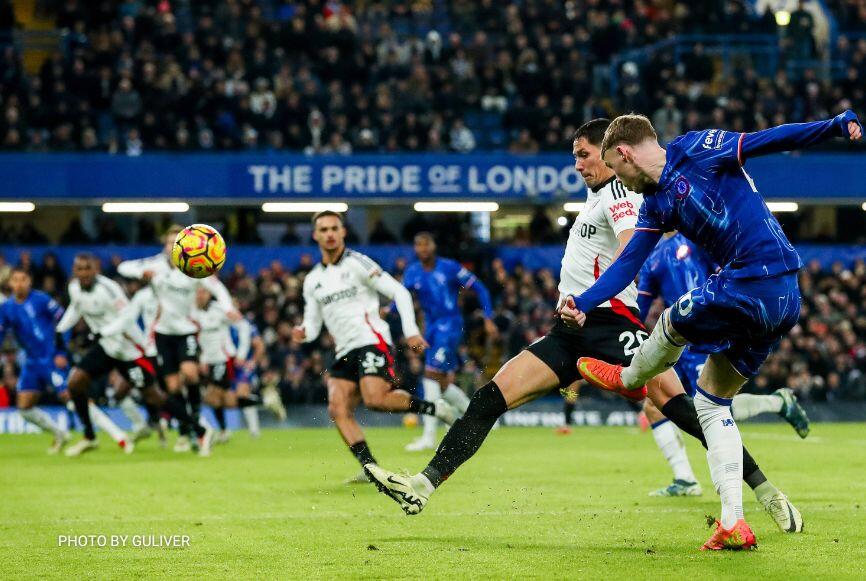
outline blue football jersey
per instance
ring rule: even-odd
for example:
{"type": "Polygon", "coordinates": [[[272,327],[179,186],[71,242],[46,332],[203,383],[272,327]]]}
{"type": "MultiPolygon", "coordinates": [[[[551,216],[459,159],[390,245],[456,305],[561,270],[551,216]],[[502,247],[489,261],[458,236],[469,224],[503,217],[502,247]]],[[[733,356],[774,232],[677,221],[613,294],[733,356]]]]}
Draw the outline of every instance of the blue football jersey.
{"type": "Polygon", "coordinates": [[[749,278],[773,276],[797,270],[802,267],[801,259],[760,195],[753,181],[742,166],[742,140],[745,134],[715,129],[690,132],[675,139],[667,146],[667,159],[655,193],[644,197],[636,229],[664,232],[676,229],[709,253],[712,260],[722,268],[722,276],[732,278],[749,278]]]}
{"type": "Polygon", "coordinates": [[[8,331],[13,332],[19,346],[24,352],[28,359],[44,359],[53,357],[56,351],[55,344],[55,326],[63,314],[63,310],[57,302],[44,292],[32,290],[25,300],[20,303],[12,295],[0,305],[0,343],[8,331]]]}
{"type": "Polygon", "coordinates": [[[660,241],[640,271],[638,286],[638,301],[642,316],[646,317],[649,304],[657,297],[661,297],[666,308],[670,306],[685,294],[703,284],[716,268],[706,254],[685,237],[678,233],[660,241]]]}
{"type": "Polygon", "coordinates": [[[486,317],[492,316],[492,306],[488,290],[470,271],[451,259],[437,257],[434,267],[428,272],[420,262],[413,262],[405,269],[403,283],[406,288],[415,293],[428,323],[447,318],[460,318],[461,314],[458,303],[459,287],[471,288],[476,292],[486,317]]]}

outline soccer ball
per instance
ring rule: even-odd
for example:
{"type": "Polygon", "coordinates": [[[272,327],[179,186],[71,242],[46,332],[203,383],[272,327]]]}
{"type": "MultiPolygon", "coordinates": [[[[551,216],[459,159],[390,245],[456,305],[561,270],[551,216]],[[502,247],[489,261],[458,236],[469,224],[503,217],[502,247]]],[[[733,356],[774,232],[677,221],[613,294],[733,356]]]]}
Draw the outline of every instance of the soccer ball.
{"type": "Polygon", "coordinates": [[[219,271],[225,263],[226,255],[226,248],[225,241],[217,230],[209,225],[201,224],[192,224],[179,232],[173,244],[171,256],[173,262],[181,272],[192,278],[205,278],[219,271]]]}

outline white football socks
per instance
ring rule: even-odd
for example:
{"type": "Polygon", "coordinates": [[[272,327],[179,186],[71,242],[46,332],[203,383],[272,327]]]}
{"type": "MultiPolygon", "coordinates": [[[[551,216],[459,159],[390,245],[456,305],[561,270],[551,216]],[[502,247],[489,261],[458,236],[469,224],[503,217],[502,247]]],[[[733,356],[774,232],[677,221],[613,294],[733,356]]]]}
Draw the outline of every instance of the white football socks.
{"type": "Polygon", "coordinates": [[[756,416],[763,413],[780,413],[784,402],[781,396],[774,395],[739,394],[733,398],[732,409],[732,413],[735,420],[740,421],[756,416]]]}
{"type": "Polygon", "coordinates": [[[742,481],[743,475],[743,463],[742,440],[737,426],[731,414],[729,400],[707,395],[699,390],[694,399],[695,407],[708,446],[707,457],[712,480],[721,499],[722,508],[720,521],[725,529],[731,529],[738,519],[743,519],[742,481]]]}
{"type": "Polygon", "coordinates": [[[444,399],[459,411],[461,415],[465,413],[470,403],[470,397],[460,388],[454,384],[449,384],[443,395],[444,399]]]}
{"type": "Polygon", "coordinates": [[[133,432],[139,431],[145,428],[147,424],[146,420],[136,402],[131,396],[128,396],[119,402],[119,407],[131,422],[133,432]]]}
{"type": "MultiPolygon", "coordinates": [[[[422,377],[424,400],[430,402],[435,402],[442,396],[440,383],[432,378],[422,377]]],[[[436,441],[439,420],[433,415],[422,415],[423,429],[423,433],[422,438],[431,441],[436,441]]]]}
{"type": "Polygon", "coordinates": [[[675,479],[690,482],[697,482],[689,461],[684,443],[678,428],[670,421],[666,419],[653,425],[652,433],[658,447],[671,467],[675,479]]]}
{"type": "Polygon", "coordinates": [[[89,402],[88,409],[91,419],[94,425],[107,433],[114,441],[119,442],[126,439],[126,433],[122,430],[96,405],[92,402],[89,402]]]}
{"type": "Polygon", "coordinates": [[[621,378],[624,386],[630,389],[640,388],[648,381],[668,369],[674,366],[685,348],[685,343],[680,344],[672,340],[667,331],[668,312],[665,311],[650,335],[639,347],[630,364],[622,370],[621,378]]]}
{"type": "Polygon", "coordinates": [[[260,427],[258,411],[258,406],[248,406],[241,409],[249,431],[251,435],[256,436],[260,435],[260,427]]]}
{"type": "Polygon", "coordinates": [[[56,437],[62,437],[65,433],[51,418],[46,412],[39,408],[34,407],[26,410],[19,410],[20,415],[27,421],[39,427],[45,431],[52,433],[56,437]]]}

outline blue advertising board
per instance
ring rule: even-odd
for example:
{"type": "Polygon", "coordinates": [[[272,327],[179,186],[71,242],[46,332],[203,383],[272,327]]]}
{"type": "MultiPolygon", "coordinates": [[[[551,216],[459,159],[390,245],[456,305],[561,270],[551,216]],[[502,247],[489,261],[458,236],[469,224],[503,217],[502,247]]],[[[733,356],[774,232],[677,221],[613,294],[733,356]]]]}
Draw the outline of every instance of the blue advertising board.
{"type": "Polygon", "coordinates": [[[34,155],[18,154],[0,155],[0,172],[4,183],[2,198],[55,199],[155,198],[160,199],[297,199],[453,198],[523,199],[528,198],[583,197],[586,185],[574,169],[570,155],[564,153],[529,156],[475,154],[318,156],[290,155],[176,155],[157,154],[134,157],[102,155],[34,155]]]}
{"type": "MultiPolygon", "coordinates": [[[[523,156],[502,153],[309,156],[294,154],[148,154],[138,157],[101,154],[0,154],[0,171],[3,187],[0,199],[75,201],[111,199],[156,199],[253,201],[288,199],[362,200],[367,199],[483,199],[501,201],[523,201],[585,198],[585,185],[574,169],[571,156],[566,152],[523,156]]],[[[861,201],[866,198],[866,181],[861,178],[866,165],[862,154],[800,153],[751,159],[746,166],[764,196],[771,199],[861,201]]]]}

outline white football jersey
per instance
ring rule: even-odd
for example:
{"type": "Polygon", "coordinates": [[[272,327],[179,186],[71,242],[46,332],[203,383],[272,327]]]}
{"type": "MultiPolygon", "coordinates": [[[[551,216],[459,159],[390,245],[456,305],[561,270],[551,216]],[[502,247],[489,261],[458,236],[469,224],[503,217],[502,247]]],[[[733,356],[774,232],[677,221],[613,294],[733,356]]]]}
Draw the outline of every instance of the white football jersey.
{"type": "Polygon", "coordinates": [[[135,319],[141,318],[146,341],[145,346],[145,350],[148,357],[157,357],[157,352],[155,342],[155,334],[154,329],[159,309],[159,305],[152,288],[147,285],[135,293],[130,300],[130,304],[128,308],[131,308],[135,314],[135,319]]]}
{"type": "MultiPolygon", "coordinates": [[[[586,203],[570,230],[565,252],[562,260],[559,288],[561,304],[566,295],[579,295],[588,289],[610,265],[619,245],[618,237],[623,231],[635,228],[643,198],[640,194],[630,191],[617,178],[612,178],[594,190],[589,190],[586,203]]],[[[629,308],[637,308],[637,287],[633,282],[614,298],[629,308]]],[[[605,301],[599,307],[612,307],[611,301],[605,301]]]]}
{"type": "Polygon", "coordinates": [[[193,317],[200,327],[198,339],[201,350],[201,362],[209,364],[218,364],[237,357],[244,359],[248,358],[251,341],[251,327],[248,321],[241,319],[234,324],[229,317],[230,311],[215,301],[210,301],[204,309],[196,308],[193,312],[193,317]],[[238,330],[238,345],[232,339],[230,330],[233,325],[238,330]]]}
{"type": "Polygon", "coordinates": [[[114,281],[102,275],[97,275],[94,283],[90,289],[82,288],[78,279],[72,279],[68,285],[70,303],[56,330],[62,333],[71,329],[83,317],[91,332],[102,334],[99,343],[107,355],[122,361],[133,361],[145,355],[145,335],[136,324],[127,324],[113,329],[109,326],[127,306],[128,300],[122,288],[114,281]]]}
{"type": "Polygon", "coordinates": [[[229,309],[233,308],[232,301],[227,289],[215,276],[199,279],[188,277],[170,263],[170,258],[162,254],[153,257],[123,262],[118,267],[118,273],[128,278],[141,278],[144,272],[149,270],[154,273],[149,283],[157,299],[158,311],[154,327],[156,333],[167,335],[187,335],[197,333],[198,327],[191,314],[195,306],[195,291],[200,285],[208,289],[216,300],[229,309]]]}
{"type": "Polygon", "coordinates": [[[420,334],[415,319],[414,306],[409,291],[366,255],[346,249],[336,263],[325,266],[320,261],[305,277],[303,291],[305,301],[304,322],[307,342],[314,340],[319,334],[323,323],[335,340],[336,356],[341,357],[353,349],[385,343],[392,346],[392,339],[388,325],[379,315],[379,293],[395,301],[401,320],[403,333],[407,338],[420,334]]]}

